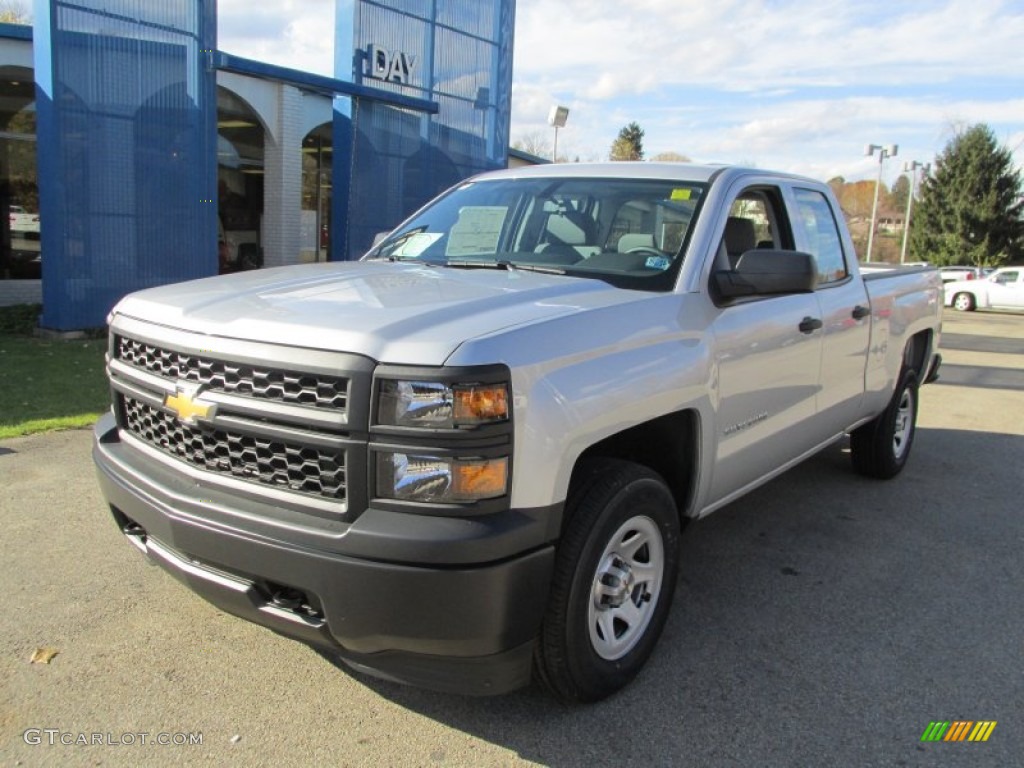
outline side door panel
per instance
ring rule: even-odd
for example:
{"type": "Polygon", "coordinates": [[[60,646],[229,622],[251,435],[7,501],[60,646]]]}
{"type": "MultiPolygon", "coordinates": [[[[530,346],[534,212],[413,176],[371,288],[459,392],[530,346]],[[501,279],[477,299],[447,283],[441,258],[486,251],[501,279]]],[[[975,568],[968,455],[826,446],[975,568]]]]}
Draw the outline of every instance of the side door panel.
{"type": "MultiPolygon", "coordinates": [[[[720,501],[811,449],[817,443],[814,427],[821,358],[821,330],[800,329],[805,320],[820,320],[818,301],[812,292],[719,303],[711,328],[715,352],[711,392],[716,393],[715,454],[708,502],[720,501]]],[[[727,218],[719,223],[720,243],[715,269],[733,269],[743,252],[766,245],[790,250],[795,246],[781,187],[770,184],[752,185],[735,189],[727,218]]]]}
{"type": "Polygon", "coordinates": [[[987,287],[990,306],[1001,307],[1019,307],[1024,306],[1024,285],[1022,285],[1022,275],[1018,272],[997,272],[998,281],[991,279],[987,287]]]}
{"type": "Polygon", "coordinates": [[[795,186],[792,190],[791,204],[794,211],[794,227],[798,248],[814,255],[819,270],[819,287],[816,292],[822,319],[822,359],[815,422],[820,443],[844,430],[862,417],[864,409],[865,379],[871,328],[870,301],[862,279],[853,274],[848,262],[855,257],[847,252],[837,218],[841,214],[833,208],[826,196],[817,190],[795,186]]]}
{"type": "Polygon", "coordinates": [[[720,500],[808,450],[817,443],[813,430],[821,355],[821,333],[805,334],[798,328],[805,317],[818,317],[818,303],[813,293],[769,298],[724,308],[712,325],[716,353],[714,391],[718,392],[716,432],[717,451],[710,501],[720,500]]]}

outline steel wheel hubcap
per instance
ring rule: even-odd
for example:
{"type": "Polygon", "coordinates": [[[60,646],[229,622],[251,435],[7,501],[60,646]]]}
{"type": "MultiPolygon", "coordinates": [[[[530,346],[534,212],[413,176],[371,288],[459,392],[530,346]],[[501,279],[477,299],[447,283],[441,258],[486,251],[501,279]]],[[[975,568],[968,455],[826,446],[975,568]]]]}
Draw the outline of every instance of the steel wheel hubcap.
{"type": "Polygon", "coordinates": [[[653,616],[661,589],[665,564],[663,542],[660,529],[652,519],[639,515],[625,522],[610,539],[601,556],[593,580],[591,600],[588,605],[588,623],[591,642],[596,654],[607,660],[616,660],[630,652],[642,638],[653,616]]]}
{"type": "Polygon", "coordinates": [[[897,459],[901,458],[906,450],[912,429],[912,423],[913,393],[909,388],[902,393],[896,415],[893,439],[893,453],[897,459]]]}

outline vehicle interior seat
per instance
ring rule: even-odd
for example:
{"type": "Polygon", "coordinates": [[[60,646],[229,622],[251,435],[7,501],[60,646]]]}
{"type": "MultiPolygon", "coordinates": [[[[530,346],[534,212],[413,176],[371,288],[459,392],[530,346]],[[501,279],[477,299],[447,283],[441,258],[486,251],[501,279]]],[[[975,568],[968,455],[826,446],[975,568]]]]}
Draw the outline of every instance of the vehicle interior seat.
{"type": "Polygon", "coordinates": [[[549,216],[543,236],[544,241],[535,248],[535,253],[543,258],[535,259],[544,263],[570,265],[600,250],[595,243],[596,224],[592,218],[575,210],[568,209],[549,216]]]}
{"type": "Polygon", "coordinates": [[[754,223],[749,219],[740,217],[730,216],[727,220],[723,239],[730,269],[734,269],[740,256],[747,251],[757,249],[758,243],[754,223]]]}

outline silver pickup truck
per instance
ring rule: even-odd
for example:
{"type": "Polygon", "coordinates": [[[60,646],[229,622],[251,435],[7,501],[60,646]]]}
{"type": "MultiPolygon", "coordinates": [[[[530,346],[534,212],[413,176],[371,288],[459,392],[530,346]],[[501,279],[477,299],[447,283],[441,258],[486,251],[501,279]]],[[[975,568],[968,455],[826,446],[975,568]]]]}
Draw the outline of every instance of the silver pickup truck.
{"type": "Polygon", "coordinates": [[[120,531],[141,551],[221,609],[337,654],[354,668],[394,680],[450,691],[491,695],[526,685],[533,674],[563,700],[592,702],[625,686],[646,662],[661,632],[676,585],[682,524],[712,512],[848,434],[856,471],[887,479],[902,469],[913,446],[919,385],[936,377],[942,301],[939,273],[927,268],[860,273],[840,210],[826,185],[805,178],[735,167],[616,163],[548,166],[487,174],[459,184],[387,235],[361,261],[269,269],[146,290],[124,298],[110,314],[109,373],[114,407],[97,425],[94,454],[100,483],[120,531]]]}

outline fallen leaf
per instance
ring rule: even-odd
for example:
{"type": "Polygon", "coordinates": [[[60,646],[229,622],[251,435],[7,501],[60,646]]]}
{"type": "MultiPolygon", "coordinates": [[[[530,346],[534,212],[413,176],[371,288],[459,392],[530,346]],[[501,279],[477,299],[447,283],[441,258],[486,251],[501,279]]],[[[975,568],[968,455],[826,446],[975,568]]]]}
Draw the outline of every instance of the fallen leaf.
{"type": "Polygon", "coordinates": [[[59,654],[59,650],[52,648],[43,647],[35,649],[30,658],[30,663],[39,664],[49,664],[54,657],[59,654]]]}

